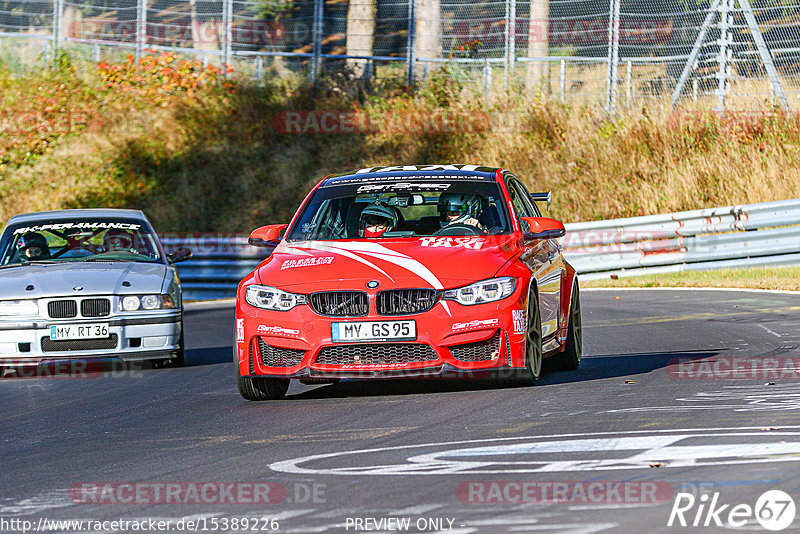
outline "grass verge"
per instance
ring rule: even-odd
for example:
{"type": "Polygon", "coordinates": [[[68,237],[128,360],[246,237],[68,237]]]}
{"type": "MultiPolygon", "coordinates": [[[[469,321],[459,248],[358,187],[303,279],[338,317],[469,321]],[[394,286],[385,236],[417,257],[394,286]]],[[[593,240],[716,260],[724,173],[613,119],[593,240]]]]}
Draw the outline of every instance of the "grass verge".
{"type": "Polygon", "coordinates": [[[800,291],[800,265],[790,267],[765,267],[700,271],[687,271],[675,273],[629,277],[581,282],[581,287],[590,288],[665,287],[729,288],[766,289],[800,291]]]}
{"type": "Polygon", "coordinates": [[[311,186],[328,173],[377,165],[432,163],[474,163],[511,168],[534,190],[554,190],[552,216],[567,222],[613,218],[800,197],[800,115],[791,116],[769,108],[757,113],[719,115],[703,111],[658,111],[645,107],[625,111],[612,120],[596,107],[564,104],[519,87],[487,100],[441,70],[414,91],[390,79],[365,83],[344,73],[332,74],[313,89],[275,76],[259,85],[165,53],[114,63],[102,62],[83,75],[72,68],[69,56],[61,56],[56,69],[21,75],[0,63],[0,220],[0,224],[16,213],[46,209],[92,207],[122,207],[143,209],[160,232],[247,232],[260,225],[287,221],[311,186]],[[368,117],[370,127],[353,132],[287,134],[276,126],[276,118],[287,111],[350,113],[368,117]]]}

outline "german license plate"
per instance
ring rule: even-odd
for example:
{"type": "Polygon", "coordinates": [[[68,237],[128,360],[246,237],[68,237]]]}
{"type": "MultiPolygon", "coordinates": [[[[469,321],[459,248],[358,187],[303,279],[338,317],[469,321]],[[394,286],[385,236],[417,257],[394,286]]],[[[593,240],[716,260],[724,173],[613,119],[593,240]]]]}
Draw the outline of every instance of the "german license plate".
{"type": "Polygon", "coordinates": [[[50,325],[50,339],[56,341],[65,340],[88,339],[109,338],[109,327],[108,323],[94,323],[90,324],[76,324],[50,325]]]}
{"type": "Polygon", "coordinates": [[[333,342],[350,342],[381,341],[416,340],[416,326],[415,321],[363,321],[361,322],[335,322],[331,324],[331,338],[333,342]]]}

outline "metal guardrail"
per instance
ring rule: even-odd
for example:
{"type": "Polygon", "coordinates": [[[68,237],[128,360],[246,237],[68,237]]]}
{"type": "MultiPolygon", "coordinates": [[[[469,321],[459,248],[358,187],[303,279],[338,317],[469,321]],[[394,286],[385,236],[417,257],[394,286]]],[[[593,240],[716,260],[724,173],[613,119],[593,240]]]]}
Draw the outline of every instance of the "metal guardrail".
{"type": "Polygon", "coordinates": [[[565,256],[577,269],[583,280],[601,279],[611,276],[632,276],[689,270],[702,270],[724,268],[800,264],[800,199],[756,204],[732,206],[659,215],[570,224],[566,225],[568,233],[563,242],[565,256]]]}
{"type": "MultiPolygon", "coordinates": [[[[582,280],[602,279],[614,275],[621,277],[693,270],[800,264],[800,199],[724,207],[659,215],[566,224],[567,234],[562,242],[565,256],[581,275],[582,280]]],[[[183,236],[162,239],[166,247],[188,246],[193,249],[194,259],[178,264],[186,299],[208,299],[232,297],[238,284],[264,257],[264,249],[248,246],[246,237],[183,236]]]]}

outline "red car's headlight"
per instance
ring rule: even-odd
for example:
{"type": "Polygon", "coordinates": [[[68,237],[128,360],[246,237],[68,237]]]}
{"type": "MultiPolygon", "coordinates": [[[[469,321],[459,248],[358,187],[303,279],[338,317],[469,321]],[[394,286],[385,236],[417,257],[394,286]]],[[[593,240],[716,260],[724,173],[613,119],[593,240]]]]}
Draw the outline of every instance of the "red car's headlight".
{"type": "Polygon", "coordinates": [[[307,304],[307,299],[305,295],[286,292],[279,289],[268,286],[260,285],[252,285],[247,288],[245,295],[246,302],[252,306],[263,309],[278,311],[288,311],[298,305],[307,304]]]}
{"type": "Polygon", "coordinates": [[[493,302],[501,300],[513,294],[516,283],[515,279],[511,277],[499,277],[478,282],[458,288],[444,291],[443,298],[447,300],[453,300],[463,305],[472,305],[493,302]]]}

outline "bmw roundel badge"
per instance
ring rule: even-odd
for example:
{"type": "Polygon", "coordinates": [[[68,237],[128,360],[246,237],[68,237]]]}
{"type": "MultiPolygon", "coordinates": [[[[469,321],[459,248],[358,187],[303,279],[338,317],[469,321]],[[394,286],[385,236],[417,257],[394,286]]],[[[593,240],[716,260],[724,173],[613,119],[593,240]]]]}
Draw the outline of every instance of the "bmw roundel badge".
{"type": "Polygon", "coordinates": [[[73,290],[77,292],[78,291],[82,291],[84,289],[83,286],[75,286],[74,285],[73,290]]]}
{"type": "Polygon", "coordinates": [[[366,287],[370,289],[374,289],[378,287],[379,286],[379,282],[375,280],[371,280],[373,281],[369,281],[366,285],[366,287]]]}

